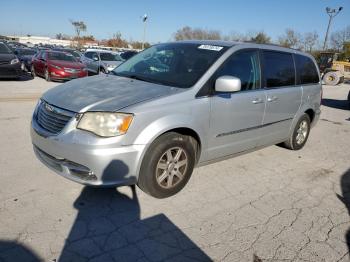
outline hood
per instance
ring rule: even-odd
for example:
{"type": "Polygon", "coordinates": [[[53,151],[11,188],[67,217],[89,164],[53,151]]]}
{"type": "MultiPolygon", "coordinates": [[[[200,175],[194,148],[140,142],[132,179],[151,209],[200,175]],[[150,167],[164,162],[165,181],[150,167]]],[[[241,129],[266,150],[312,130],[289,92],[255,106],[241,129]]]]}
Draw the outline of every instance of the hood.
{"type": "Polygon", "coordinates": [[[105,65],[109,64],[107,65],[112,65],[116,66],[120,65],[123,61],[102,61],[105,65]]]}
{"type": "Polygon", "coordinates": [[[18,57],[22,60],[28,61],[32,59],[33,55],[22,55],[24,56],[20,56],[18,57]]]}
{"type": "Polygon", "coordinates": [[[62,67],[70,68],[79,69],[83,68],[84,66],[82,63],[78,62],[74,62],[58,60],[50,60],[49,63],[55,65],[62,67]]]}
{"type": "Polygon", "coordinates": [[[8,54],[0,53],[0,62],[9,62],[13,59],[17,57],[13,54],[12,53],[8,54]]]}
{"type": "Polygon", "coordinates": [[[132,79],[111,75],[99,75],[97,76],[89,77],[77,79],[58,86],[51,89],[45,93],[42,98],[49,103],[61,108],[76,112],[95,111],[116,111],[131,105],[155,98],[179,92],[183,89],[160,85],[132,79]]]}

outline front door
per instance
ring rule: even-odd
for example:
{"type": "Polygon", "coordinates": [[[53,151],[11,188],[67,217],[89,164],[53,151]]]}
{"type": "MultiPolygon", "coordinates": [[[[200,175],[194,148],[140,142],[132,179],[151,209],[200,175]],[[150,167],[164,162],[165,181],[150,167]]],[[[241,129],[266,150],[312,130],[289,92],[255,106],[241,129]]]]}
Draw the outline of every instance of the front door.
{"type": "Polygon", "coordinates": [[[232,93],[216,93],[211,98],[211,106],[210,127],[208,155],[209,159],[214,159],[245,151],[256,146],[264,114],[265,104],[265,94],[264,90],[260,88],[261,77],[259,61],[259,50],[247,49],[249,50],[241,50],[233,54],[214,75],[215,79],[223,75],[235,76],[241,80],[241,91],[232,93]]]}

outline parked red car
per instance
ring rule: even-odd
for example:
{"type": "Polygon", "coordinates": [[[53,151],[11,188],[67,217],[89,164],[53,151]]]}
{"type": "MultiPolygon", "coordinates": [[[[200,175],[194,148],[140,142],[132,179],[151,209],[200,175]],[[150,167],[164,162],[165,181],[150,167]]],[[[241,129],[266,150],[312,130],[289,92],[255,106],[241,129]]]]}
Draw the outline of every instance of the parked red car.
{"type": "Polygon", "coordinates": [[[80,63],[74,56],[69,53],[58,51],[42,50],[35,55],[32,60],[31,73],[34,78],[37,75],[44,77],[47,81],[56,80],[69,80],[82,77],[87,77],[88,73],[84,64],[80,63]]]}

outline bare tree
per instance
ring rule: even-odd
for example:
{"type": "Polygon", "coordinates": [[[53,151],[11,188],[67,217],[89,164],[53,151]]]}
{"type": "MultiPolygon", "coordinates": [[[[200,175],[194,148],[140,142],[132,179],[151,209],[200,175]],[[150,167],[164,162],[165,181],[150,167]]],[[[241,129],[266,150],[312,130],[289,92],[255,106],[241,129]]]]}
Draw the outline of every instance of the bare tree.
{"type": "Polygon", "coordinates": [[[81,32],[85,32],[87,30],[87,26],[86,26],[85,22],[81,21],[76,21],[70,20],[70,22],[74,28],[76,33],[76,38],[78,42],[78,46],[80,46],[80,36],[81,32]]]}
{"type": "Polygon", "coordinates": [[[205,39],[212,40],[217,40],[222,39],[222,37],[220,31],[214,30],[208,30],[197,28],[194,29],[188,26],[185,26],[177,31],[174,35],[175,40],[188,40],[192,39],[205,40],[205,39]]]}
{"type": "Polygon", "coordinates": [[[301,40],[301,35],[292,29],[289,28],[285,30],[285,34],[279,37],[278,41],[280,45],[285,47],[292,48],[300,48],[301,40]]]}
{"type": "Polygon", "coordinates": [[[317,44],[319,39],[319,36],[317,32],[315,31],[313,32],[309,32],[305,33],[302,40],[304,48],[304,50],[309,52],[311,53],[313,49],[317,44]]]}
{"type": "Polygon", "coordinates": [[[332,33],[331,38],[331,44],[332,48],[338,51],[342,50],[346,42],[350,41],[350,26],[347,26],[345,29],[332,33]]]}

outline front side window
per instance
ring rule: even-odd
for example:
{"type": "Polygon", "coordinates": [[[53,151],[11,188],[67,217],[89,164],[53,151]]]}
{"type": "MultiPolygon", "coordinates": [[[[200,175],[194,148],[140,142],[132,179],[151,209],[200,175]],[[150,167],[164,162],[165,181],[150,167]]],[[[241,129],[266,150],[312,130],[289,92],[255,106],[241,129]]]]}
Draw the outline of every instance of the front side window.
{"type": "Polygon", "coordinates": [[[12,53],[11,51],[5,44],[1,43],[0,44],[0,54],[8,54],[12,53]]]}
{"type": "Polygon", "coordinates": [[[92,59],[92,54],[94,53],[90,52],[87,52],[83,55],[86,57],[90,59],[92,59]]]}
{"type": "Polygon", "coordinates": [[[319,80],[319,75],[315,65],[313,61],[308,57],[300,55],[295,55],[295,59],[297,72],[298,78],[298,84],[308,84],[319,83],[320,79],[319,80]]]}
{"type": "Polygon", "coordinates": [[[292,54],[280,52],[270,51],[264,51],[263,54],[264,71],[265,81],[265,86],[268,88],[276,88],[286,86],[291,86],[295,85],[295,72],[293,59],[292,54]]]}
{"type": "Polygon", "coordinates": [[[153,46],[137,54],[116,68],[113,73],[117,75],[138,79],[144,81],[183,88],[188,88],[194,85],[199,79],[208,69],[227,49],[227,47],[212,45],[207,45],[191,43],[171,43],[169,44],[161,44],[153,46]]]}
{"type": "Polygon", "coordinates": [[[246,50],[244,51],[239,51],[231,56],[218,71],[215,76],[215,78],[226,75],[231,76],[238,77],[241,81],[241,90],[252,90],[260,88],[260,73],[259,56],[259,52],[256,50],[246,50]]]}

